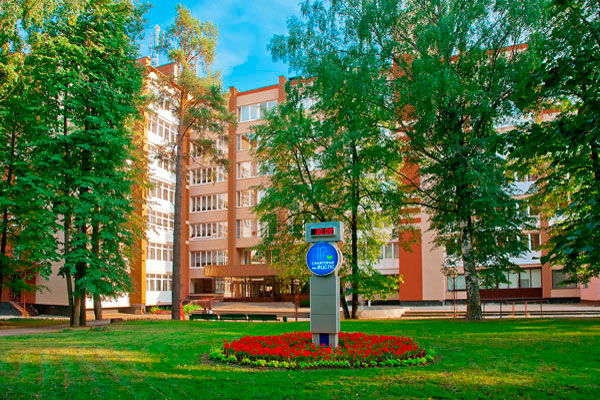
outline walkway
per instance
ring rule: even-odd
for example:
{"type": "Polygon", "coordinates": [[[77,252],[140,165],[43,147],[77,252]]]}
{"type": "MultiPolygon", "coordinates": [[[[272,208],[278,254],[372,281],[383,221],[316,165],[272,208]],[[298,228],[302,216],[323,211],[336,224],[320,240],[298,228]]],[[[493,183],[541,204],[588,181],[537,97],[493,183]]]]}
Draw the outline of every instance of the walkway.
{"type": "MultiPolygon", "coordinates": [[[[0,329],[0,337],[5,337],[23,335],[28,335],[46,333],[59,332],[70,327],[67,321],[65,324],[55,325],[44,327],[18,328],[14,328],[0,329]]],[[[75,328],[76,329],[88,329],[92,327],[96,327],[109,325],[112,322],[109,320],[102,320],[98,321],[86,321],[87,327],[75,328]]]]}

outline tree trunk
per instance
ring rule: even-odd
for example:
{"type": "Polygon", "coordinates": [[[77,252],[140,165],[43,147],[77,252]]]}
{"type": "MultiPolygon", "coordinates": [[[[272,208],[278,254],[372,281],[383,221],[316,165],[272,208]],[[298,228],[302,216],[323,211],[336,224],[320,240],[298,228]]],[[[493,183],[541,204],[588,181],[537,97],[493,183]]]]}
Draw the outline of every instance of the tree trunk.
{"type": "MultiPolygon", "coordinates": [[[[70,326],[75,328],[75,320],[73,291],[73,287],[72,276],[68,268],[64,266],[68,298],[70,326]]],[[[69,213],[64,219],[64,261],[66,264],[69,251],[70,232],[71,222],[71,216],[69,213]]]]}
{"type": "Polygon", "coordinates": [[[358,156],[356,146],[353,142],[352,147],[352,165],[353,169],[352,174],[352,182],[351,227],[351,250],[352,258],[351,262],[352,276],[352,297],[351,301],[352,305],[352,319],[358,319],[359,272],[358,265],[358,240],[357,236],[358,226],[359,185],[358,179],[360,178],[358,174],[358,156]]]}
{"type": "MultiPolygon", "coordinates": [[[[68,257],[70,250],[70,233],[72,221],[72,214],[70,209],[69,211],[64,217],[64,221],[63,225],[64,233],[63,258],[65,265],[63,266],[65,279],[66,279],[68,299],[69,313],[69,323],[71,327],[76,327],[76,320],[78,323],[78,318],[75,318],[75,305],[73,285],[72,275],[68,266],[67,268],[68,257]]],[[[65,106],[63,116],[63,135],[68,136],[68,119],[65,106]]],[[[65,173],[64,194],[66,196],[71,185],[70,178],[67,173],[65,173]]],[[[65,157],[69,156],[69,148],[65,144],[65,157]]]]}
{"type": "Polygon", "coordinates": [[[467,297],[467,319],[472,320],[478,320],[482,319],[482,314],[479,288],[479,284],[474,255],[472,236],[472,223],[469,218],[461,222],[461,242],[462,258],[465,274],[467,297]]]}
{"type": "MultiPolygon", "coordinates": [[[[86,298],[86,288],[82,286],[81,282],[86,275],[87,263],[84,261],[79,261],[76,266],[75,281],[75,292],[77,297],[79,297],[79,305],[80,309],[79,314],[79,326],[86,326],[85,304],[86,298]]],[[[87,228],[88,226],[86,222],[89,215],[84,214],[75,219],[78,232],[80,236],[79,240],[80,242],[79,248],[84,254],[88,251],[87,228]]],[[[81,157],[81,171],[84,176],[91,171],[90,158],[90,154],[88,150],[83,150],[81,157]]],[[[89,187],[82,185],[79,188],[79,202],[86,201],[81,199],[90,191],[89,187]]],[[[87,123],[86,121],[85,131],[88,131],[87,123]]]]}
{"type": "Polygon", "coordinates": [[[102,304],[100,296],[96,295],[93,299],[94,315],[95,320],[97,321],[102,320],[102,304]]]}
{"type": "Polygon", "coordinates": [[[351,319],[358,319],[358,285],[359,287],[358,276],[359,273],[358,268],[358,255],[357,232],[357,211],[353,207],[352,211],[351,230],[351,242],[352,240],[351,246],[352,258],[351,262],[352,274],[352,297],[351,301],[352,307],[352,312],[351,319]]]}
{"type": "Polygon", "coordinates": [[[340,280],[340,300],[342,307],[344,315],[344,319],[350,319],[350,314],[347,302],[345,296],[345,291],[344,282],[340,280]]]}
{"type": "Polygon", "coordinates": [[[75,328],[79,327],[80,323],[80,310],[81,312],[80,305],[80,297],[74,294],[73,299],[73,323],[71,326],[75,328]]]}
{"type": "Polygon", "coordinates": [[[185,178],[183,168],[184,122],[184,115],[185,97],[187,94],[183,92],[181,97],[176,148],[176,180],[175,189],[174,212],[173,251],[172,274],[172,312],[171,314],[172,320],[180,320],[181,292],[180,264],[181,254],[181,236],[183,196],[183,185],[185,178]]]}
{"type": "MultiPolygon", "coordinates": [[[[92,251],[95,257],[96,262],[99,262],[100,254],[100,232],[99,234],[100,227],[98,222],[94,222],[92,230],[92,251]]],[[[94,316],[95,320],[102,320],[102,304],[101,299],[99,293],[93,293],[93,298],[94,316]]],[[[96,207],[96,211],[99,212],[98,207],[96,207]]],[[[100,285],[95,285],[97,289],[100,285]]]]}
{"type": "Polygon", "coordinates": [[[79,320],[79,324],[82,328],[86,326],[86,291],[83,287],[80,299],[80,307],[79,320]]]}

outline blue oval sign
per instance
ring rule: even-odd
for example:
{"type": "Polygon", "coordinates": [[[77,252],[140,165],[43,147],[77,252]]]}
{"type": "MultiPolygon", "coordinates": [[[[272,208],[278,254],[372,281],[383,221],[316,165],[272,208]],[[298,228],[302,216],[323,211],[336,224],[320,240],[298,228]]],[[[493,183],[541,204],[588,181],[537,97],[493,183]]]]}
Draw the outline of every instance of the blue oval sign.
{"type": "Polygon", "coordinates": [[[306,257],[306,262],[309,269],[314,275],[321,276],[325,276],[330,274],[335,271],[340,261],[340,257],[337,248],[331,244],[326,242],[320,242],[312,245],[308,251],[306,257]]]}

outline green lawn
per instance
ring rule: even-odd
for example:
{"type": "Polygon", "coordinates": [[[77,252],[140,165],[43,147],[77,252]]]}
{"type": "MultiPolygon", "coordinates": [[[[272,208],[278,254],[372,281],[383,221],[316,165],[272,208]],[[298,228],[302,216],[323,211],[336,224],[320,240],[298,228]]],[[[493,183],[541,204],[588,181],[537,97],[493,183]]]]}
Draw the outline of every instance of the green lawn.
{"type": "Polygon", "coordinates": [[[210,347],[221,344],[222,340],[247,335],[265,335],[297,330],[308,330],[308,323],[265,323],[148,321],[119,324],[103,329],[60,332],[40,335],[0,338],[0,398],[78,398],[201,399],[244,398],[345,399],[368,398],[379,399],[410,398],[535,398],[595,399],[600,397],[600,319],[580,320],[509,320],[468,323],[463,321],[420,321],[342,322],[342,330],[411,336],[426,348],[434,348],[440,357],[437,363],[425,366],[387,369],[290,371],[286,370],[259,370],[208,363],[205,356],[210,347]]]}

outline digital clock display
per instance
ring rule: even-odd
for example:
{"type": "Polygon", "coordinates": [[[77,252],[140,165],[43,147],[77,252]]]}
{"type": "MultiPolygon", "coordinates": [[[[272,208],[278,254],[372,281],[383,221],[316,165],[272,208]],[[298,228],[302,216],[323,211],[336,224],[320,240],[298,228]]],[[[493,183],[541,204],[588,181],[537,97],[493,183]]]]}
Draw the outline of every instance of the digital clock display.
{"type": "Polygon", "coordinates": [[[318,237],[335,236],[334,227],[326,227],[322,228],[312,228],[310,229],[310,233],[312,237],[318,237]]]}

